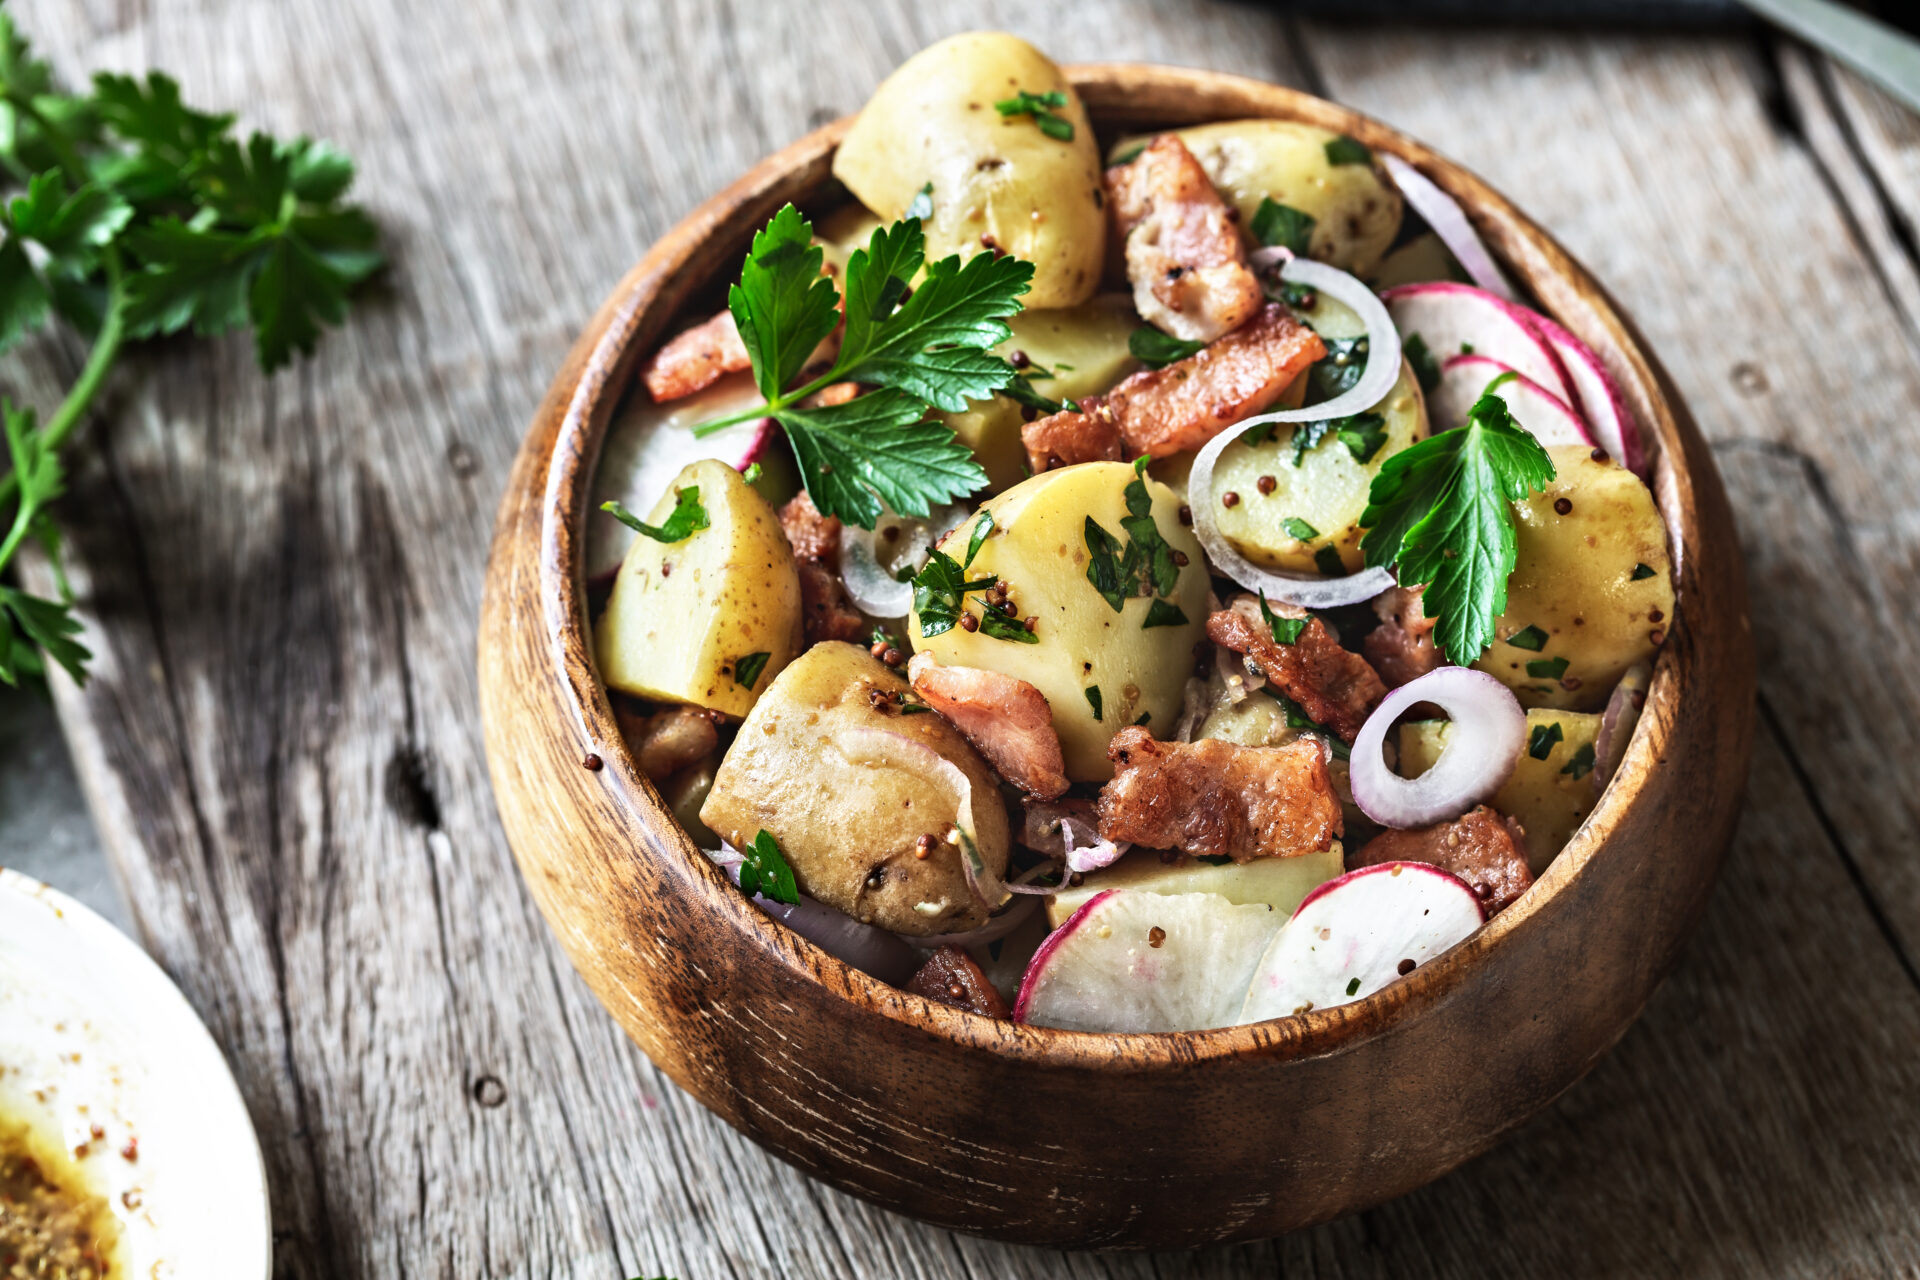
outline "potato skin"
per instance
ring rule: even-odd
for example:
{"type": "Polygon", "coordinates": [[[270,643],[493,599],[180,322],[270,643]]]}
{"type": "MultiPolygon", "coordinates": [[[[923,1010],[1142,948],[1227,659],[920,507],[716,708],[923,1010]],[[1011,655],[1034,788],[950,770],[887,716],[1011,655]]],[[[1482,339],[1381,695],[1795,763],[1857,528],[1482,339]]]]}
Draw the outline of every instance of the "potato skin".
{"type": "Polygon", "coordinates": [[[671,545],[637,534],[615,578],[611,597],[595,628],[595,654],[604,682],[611,688],[656,701],[696,705],[742,717],[801,647],[801,595],[794,559],[773,507],[731,467],[716,460],[699,460],[684,468],[645,519],[657,527],[670,516],[678,491],[697,485],[710,527],[671,545]],[[734,681],[734,663],[759,651],[769,656],[752,690],[734,681]]]}
{"type": "MultiPolygon", "coordinates": [[[[1105,750],[1112,734],[1147,714],[1153,731],[1168,734],[1181,713],[1183,687],[1194,663],[1194,646],[1203,636],[1209,586],[1198,542],[1178,518],[1178,496],[1150,476],[1144,479],[1154,523],[1169,546],[1187,558],[1169,598],[1187,616],[1184,624],[1143,629],[1150,602],[1145,596],[1127,599],[1116,613],[1089,581],[1085,524],[1089,517],[1124,544],[1125,489],[1136,477],[1131,465],[1097,461],[1050,471],[1029,479],[984,504],[996,523],[967,571],[969,578],[1001,577],[1023,617],[1035,616],[1038,644],[1021,644],[955,628],[930,638],[922,636],[917,612],[908,618],[907,634],[916,651],[932,652],[940,663],[985,668],[1026,680],[1047,696],[1070,779],[1102,782],[1113,775],[1105,750]],[[1102,719],[1095,721],[1085,690],[1096,685],[1102,692],[1102,719]]],[[[978,513],[942,540],[941,549],[963,561],[978,513]]],[[[978,612],[978,594],[968,597],[972,612],[978,612]]]]}
{"type": "Polygon", "coordinates": [[[1666,527],[1645,484],[1615,461],[1596,461],[1585,447],[1549,448],[1558,475],[1543,491],[1515,504],[1517,559],[1508,583],[1507,609],[1496,622],[1495,641],[1473,666],[1496,676],[1512,687],[1521,704],[1588,711],[1602,708],[1615,684],[1633,663],[1651,659],[1673,622],[1674,601],[1666,527]],[[1537,652],[1507,644],[1508,639],[1534,625],[1548,634],[1543,649],[1537,652]],[[1565,673],[1557,679],[1529,674],[1527,663],[1567,658],[1565,673]],[[1637,580],[1632,576],[1642,564],[1653,572],[1637,580]]]}
{"type": "Polygon", "coordinates": [[[989,910],[968,889],[958,847],[944,841],[944,831],[959,818],[951,783],[931,767],[921,771],[901,762],[878,763],[851,731],[880,731],[922,745],[960,768],[971,784],[973,837],[982,859],[997,876],[1005,873],[1009,844],[1008,819],[995,777],[957,730],[937,713],[904,715],[875,706],[876,693],[892,708],[892,695],[908,693],[908,682],[855,644],[827,641],[808,650],[783,671],[751,711],[721,764],[700,814],[701,821],[736,847],[744,847],[764,828],[779,842],[802,892],[865,923],[906,934],[923,935],[967,929],[985,923],[989,910]],[[943,840],[926,859],[916,857],[916,840],[924,833],[943,840]]]}
{"type": "MultiPolygon", "coordinates": [[[[1501,814],[1519,821],[1525,833],[1525,849],[1530,872],[1541,876],[1593,808],[1596,800],[1590,771],[1568,772],[1578,752],[1594,745],[1600,725],[1601,715],[1539,708],[1528,711],[1529,743],[1535,730],[1558,724],[1563,734],[1545,759],[1535,759],[1528,750],[1522,753],[1510,778],[1488,802],[1501,814]]],[[[1400,772],[1414,777],[1437,761],[1451,728],[1446,721],[1408,721],[1398,726],[1400,772]]]]}
{"type": "Polygon", "coordinates": [[[1217,123],[1176,131],[1222,194],[1240,213],[1240,225],[1250,231],[1262,199],[1270,198],[1316,219],[1306,255],[1364,277],[1376,268],[1397,235],[1403,215],[1403,197],[1373,164],[1330,164],[1324,148],[1339,135],[1317,127],[1290,121],[1258,119],[1217,123]]]}
{"type": "Polygon", "coordinates": [[[933,214],[924,221],[929,259],[982,252],[987,238],[999,249],[1034,264],[1035,274],[1026,305],[1040,310],[1086,302],[1098,286],[1105,253],[1106,217],[1101,203],[1102,169],[1093,130],[1078,96],[1055,64],[1031,45],[1005,33],[975,32],[949,37],[914,55],[880,85],[842,141],[835,156],[832,173],[866,206],[887,221],[898,220],[929,181],[933,214]],[[1064,92],[1067,104],[1055,111],[1075,127],[1070,142],[1046,136],[1030,116],[1001,117],[993,105],[1024,90],[1036,94],[1064,92]]]}

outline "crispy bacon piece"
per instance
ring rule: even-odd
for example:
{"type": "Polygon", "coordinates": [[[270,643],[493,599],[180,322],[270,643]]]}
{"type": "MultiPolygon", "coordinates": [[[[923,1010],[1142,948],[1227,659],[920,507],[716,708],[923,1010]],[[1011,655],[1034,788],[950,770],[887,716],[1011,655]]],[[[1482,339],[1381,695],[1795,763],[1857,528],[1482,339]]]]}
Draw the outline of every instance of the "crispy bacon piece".
{"type": "Polygon", "coordinates": [[[801,586],[805,642],[810,646],[825,640],[857,641],[865,632],[865,622],[852,605],[837,572],[841,523],[838,518],[820,514],[804,491],[784,505],[779,514],[782,527],[794,552],[801,586]]]}
{"type": "Polygon", "coordinates": [[[681,333],[664,344],[643,367],[641,378],[654,402],[664,402],[690,395],[713,384],[726,374],[751,369],[751,361],[731,313],[724,310],[708,320],[681,333]]]}
{"type": "Polygon", "coordinates": [[[1292,856],[1329,848],[1342,831],[1342,810],[1328,771],[1328,750],[1318,739],[1303,739],[1278,747],[1246,747],[1216,739],[1185,743],[1156,741],[1144,728],[1129,726],[1115,735],[1107,751],[1117,770],[1098,798],[1099,830],[1103,838],[1156,848],[1176,848],[1196,856],[1229,856],[1242,863],[1263,856],[1292,856]]]}
{"type": "MultiPolygon", "coordinates": [[[[1367,716],[1386,694],[1386,687],[1366,659],[1342,647],[1319,618],[1310,618],[1292,645],[1277,642],[1254,597],[1244,593],[1233,600],[1229,608],[1209,615],[1207,636],[1217,644],[1253,659],[1264,675],[1299,705],[1309,718],[1351,743],[1367,716]]],[[[1269,605],[1278,616],[1293,618],[1307,617],[1306,611],[1282,602],[1269,605]]]]}
{"type": "Polygon", "coordinates": [[[948,945],[937,949],[909,981],[905,989],[924,998],[989,1017],[1009,1018],[1010,1011],[1002,998],[970,955],[960,948],[948,945]]]}
{"type": "Polygon", "coordinates": [[[1081,402],[1081,411],[1066,410],[1023,425],[1022,436],[1032,472],[1036,474],[1058,467],[1093,461],[1123,461],[1122,440],[1103,397],[1091,397],[1081,402]]]}
{"type": "Polygon", "coordinates": [[[1029,794],[1048,800],[1060,796],[1067,788],[1062,749],[1046,697],[1033,685],[1002,673],[971,667],[938,665],[930,652],[914,656],[907,670],[914,689],[939,713],[952,722],[1003,778],[1029,794]]]}
{"type": "Polygon", "coordinates": [[[1142,370],[1128,377],[1105,396],[1107,410],[1127,447],[1126,457],[1147,453],[1157,458],[1199,448],[1222,430],[1269,407],[1301,373],[1327,353],[1319,336],[1276,303],[1261,308],[1247,323],[1188,358],[1157,370],[1142,370]]]}
{"type": "Polygon", "coordinates": [[[623,705],[616,705],[616,720],[642,771],[658,783],[717,749],[718,737],[714,714],[699,708],[684,706],[671,707],[649,714],[642,714],[623,705]]]}
{"type": "Polygon", "coordinates": [[[1460,877],[1481,899],[1490,917],[1517,900],[1534,883],[1525,855],[1524,833],[1518,823],[1484,804],[1453,821],[1415,830],[1386,830],[1348,857],[1349,869],[1391,861],[1413,861],[1431,864],[1460,877]]]}
{"type": "Polygon", "coordinates": [[[1243,324],[1264,302],[1264,291],[1249,267],[1233,213],[1182,140],[1170,134],[1155,138],[1133,162],[1106,170],[1105,180],[1116,239],[1122,241],[1136,308],[1143,319],[1180,339],[1210,342],[1243,324]]]}
{"type": "Polygon", "coordinates": [[[1068,817],[1083,822],[1091,829],[1097,822],[1094,801],[1079,797],[1062,797],[1048,802],[1028,797],[1021,801],[1022,822],[1017,837],[1019,843],[1031,850],[1057,858],[1064,858],[1067,852],[1062,834],[1062,822],[1068,817]]]}
{"type": "Polygon", "coordinates": [[[1435,622],[1425,617],[1420,601],[1424,587],[1394,587],[1374,599],[1372,608],[1383,621],[1361,641],[1365,655],[1389,688],[1399,687],[1435,669],[1443,662],[1432,637],[1435,622]]]}

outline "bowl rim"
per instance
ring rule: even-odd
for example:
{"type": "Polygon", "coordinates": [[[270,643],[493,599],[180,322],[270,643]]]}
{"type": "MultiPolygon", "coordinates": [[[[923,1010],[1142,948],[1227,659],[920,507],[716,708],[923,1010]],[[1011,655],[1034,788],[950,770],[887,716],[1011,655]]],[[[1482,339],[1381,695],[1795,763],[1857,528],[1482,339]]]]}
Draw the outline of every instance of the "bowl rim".
{"type": "MultiPolygon", "coordinates": [[[[1697,587],[1692,552],[1703,535],[1692,477],[1685,467],[1685,437],[1697,433],[1639,332],[1590,272],[1534,221],[1478,176],[1391,126],[1308,93],[1229,73],[1134,62],[1101,62],[1062,66],[1096,124],[1164,127],[1261,117],[1296,121],[1340,132],[1409,163],[1461,204],[1499,262],[1550,316],[1591,346],[1616,378],[1653,449],[1650,489],[1668,527],[1676,605],[1638,724],[1616,775],[1573,837],[1529,892],[1460,945],[1385,988],[1353,1003],[1244,1026],[1166,1033],[1101,1033],[1037,1027],[975,1014],[910,994],[846,965],[753,907],[692,843],[630,754],[594,665],[582,564],[588,495],[607,427],[633,380],[638,354],[714,275],[689,269],[689,260],[717,237],[741,243],[781,202],[793,175],[813,169],[816,190],[852,116],[828,123],[765,158],[658,238],[598,312],[599,335],[564,369],[560,420],[540,496],[538,574],[547,652],[576,730],[604,764],[603,781],[643,828],[680,857],[669,878],[730,919],[739,936],[801,980],[821,983],[869,1013],[949,1041],[961,1049],[1043,1065],[1135,1073],[1253,1055],[1280,1061],[1335,1055],[1444,1007],[1509,935],[1526,926],[1602,856],[1608,833],[1637,797],[1688,708],[1680,703],[1675,636],[1688,628],[1697,587]],[[1170,123],[1164,111],[1129,119],[1128,89],[1145,81],[1181,90],[1192,118],[1170,123]]],[[[650,857],[644,846],[627,845],[604,856],[650,857]]]]}

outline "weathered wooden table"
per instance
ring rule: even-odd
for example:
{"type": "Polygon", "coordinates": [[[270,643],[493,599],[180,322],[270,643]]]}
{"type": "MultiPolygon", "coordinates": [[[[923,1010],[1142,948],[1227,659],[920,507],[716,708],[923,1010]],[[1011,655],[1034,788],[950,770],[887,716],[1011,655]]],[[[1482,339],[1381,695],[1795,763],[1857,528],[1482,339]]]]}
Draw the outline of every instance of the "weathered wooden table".
{"type": "MultiPolygon", "coordinates": [[[[140,5],[31,0],[16,15],[70,78],[97,67],[172,69],[200,102],[336,140],[355,155],[395,258],[385,289],[310,364],[267,384],[241,341],[153,352],[132,363],[95,425],[67,509],[97,672],[88,689],[59,688],[59,713],[139,934],[188,993],[232,1059],[265,1146],[284,1275],[672,1275],[682,1277],[1888,1275],[1920,1272],[1920,769],[1920,264],[1920,124],[1806,52],[1764,36],[1372,28],[1283,20],[1257,7],[1120,0],[773,5],[259,0],[140,5]],[[1309,87],[1399,124],[1483,172],[1582,254],[1643,324],[1713,442],[1743,522],[1762,665],[1761,733],[1745,824],[1703,931],[1644,1019],[1589,1079],[1503,1147],[1434,1187],[1368,1214],[1274,1243],[1194,1255],[1060,1257],[934,1232],[814,1185],[733,1134],[676,1091],[625,1041],[568,968],[522,889],[495,820],[478,741],[472,637],[492,511],[517,439],[576,327],[654,235],[765,151],[860,103],[885,70],[934,37],[980,25],[1020,31],[1063,59],[1140,58],[1217,67],[1309,87]]],[[[6,378],[30,394],[76,353],[43,346],[6,378]]]]}

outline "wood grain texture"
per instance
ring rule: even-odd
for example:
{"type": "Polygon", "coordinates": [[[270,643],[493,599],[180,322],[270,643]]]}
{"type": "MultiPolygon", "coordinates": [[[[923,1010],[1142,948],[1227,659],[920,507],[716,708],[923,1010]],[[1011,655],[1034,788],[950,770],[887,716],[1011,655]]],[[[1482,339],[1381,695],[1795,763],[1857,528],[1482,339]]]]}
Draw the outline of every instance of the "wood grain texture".
{"type": "MultiPolygon", "coordinates": [[[[255,122],[332,137],[357,156],[397,257],[389,289],[299,372],[263,385],[240,342],[142,357],[118,382],[70,506],[100,674],[84,695],[60,689],[63,718],[143,935],[228,1048],[266,1144],[285,1275],[573,1275],[1021,1277],[1899,1275],[1920,1270],[1920,1074],[1911,945],[1920,915],[1911,869],[1912,612],[1915,343],[1862,217],[1909,229],[1920,208],[1920,161],[1908,120],[1846,83],[1791,112],[1769,48],[1720,38],[1295,27],[1254,7],[1131,2],[765,6],[580,2],[559,13],[492,0],[466,5],[292,0],[143,5],[34,0],[16,11],[64,70],[165,65],[206,105],[241,105],[255,122]],[[994,1245],[917,1226],[811,1183],[733,1134],[645,1064],[568,970],[516,880],[480,768],[471,643],[489,520],[522,426],[585,317],[652,238],[765,151],[856,105],[889,67],[939,34],[999,24],[1074,59],[1144,58],[1248,73],[1329,93],[1408,129],[1486,175],[1570,244],[1632,309],[1713,441],[1743,520],[1762,661],[1763,733],[1742,836],[1695,945],[1642,1021],[1586,1081],[1510,1142],[1448,1179],[1367,1214],[1270,1244],[1147,1257],[1066,1256],[994,1245]],[[1862,208],[1825,171],[1799,119],[1831,123],[1876,203],[1862,208]]],[[[36,355],[71,373],[73,351],[36,355]]]]}

